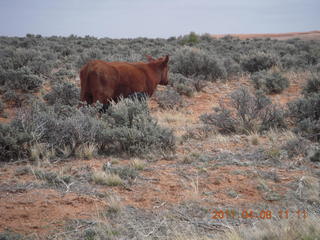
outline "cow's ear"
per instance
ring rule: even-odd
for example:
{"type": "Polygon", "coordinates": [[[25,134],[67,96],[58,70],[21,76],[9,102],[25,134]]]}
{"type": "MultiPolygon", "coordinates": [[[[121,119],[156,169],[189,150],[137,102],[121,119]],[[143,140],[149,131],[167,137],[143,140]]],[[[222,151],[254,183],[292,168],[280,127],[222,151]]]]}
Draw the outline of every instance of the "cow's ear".
{"type": "Polygon", "coordinates": [[[164,64],[167,64],[169,60],[169,55],[166,55],[163,61],[164,64]]]}
{"type": "Polygon", "coordinates": [[[156,60],[154,59],[150,56],[149,55],[145,55],[145,56],[149,62],[152,62],[156,60]]]}

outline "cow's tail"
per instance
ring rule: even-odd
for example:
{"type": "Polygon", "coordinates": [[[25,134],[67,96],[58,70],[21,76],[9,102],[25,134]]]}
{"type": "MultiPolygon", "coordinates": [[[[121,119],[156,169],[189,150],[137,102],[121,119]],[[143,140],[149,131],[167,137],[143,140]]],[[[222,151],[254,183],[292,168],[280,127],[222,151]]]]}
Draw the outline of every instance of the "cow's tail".
{"type": "Polygon", "coordinates": [[[81,86],[80,99],[82,102],[86,102],[87,104],[91,104],[93,103],[93,99],[92,90],[90,84],[90,82],[88,70],[88,64],[81,69],[80,74],[80,82],[81,86]]]}

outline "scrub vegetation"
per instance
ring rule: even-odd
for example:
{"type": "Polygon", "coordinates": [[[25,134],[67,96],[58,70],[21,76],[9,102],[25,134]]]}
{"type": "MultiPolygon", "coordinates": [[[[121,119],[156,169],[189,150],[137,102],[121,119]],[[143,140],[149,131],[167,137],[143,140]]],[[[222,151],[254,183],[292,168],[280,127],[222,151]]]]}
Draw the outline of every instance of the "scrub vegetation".
{"type": "Polygon", "coordinates": [[[29,34],[24,37],[0,37],[0,211],[3,215],[0,220],[0,239],[195,239],[319,239],[320,178],[320,45],[318,40],[303,40],[299,39],[277,40],[268,38],[242,39],[230,36],[215,38],[208,34],[198,35],[192,32],[188,35],[163,39],[118,39],[70,36],[66,37],[45,37],[29,34]],[[146,55],[157,58],[170,54],[169,69],[169,86],[159,86],[154,95],[145,101],[134,97],[112,102],[104,112],[100,103],[90,106],[79,102],[79,69],[92,58],[108,61],[146,62],[146,55]]]}

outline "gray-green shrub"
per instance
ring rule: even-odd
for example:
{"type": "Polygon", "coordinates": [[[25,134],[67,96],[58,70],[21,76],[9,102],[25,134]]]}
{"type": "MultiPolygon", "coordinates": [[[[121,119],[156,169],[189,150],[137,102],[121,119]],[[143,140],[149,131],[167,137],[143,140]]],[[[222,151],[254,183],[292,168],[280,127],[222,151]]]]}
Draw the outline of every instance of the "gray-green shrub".
{"type": "Polygon", "coordinates": [[[320,93],[320,73],[315,73],[309,78],[308,78],[307,82],[304,88],[303,89],[303,93],[305,97],[306,97],[312,94],[316,93],[320,93]]]}
{"type": "Polygon", "coordinates": [[[222,62],[212,53],[207,52],[197,48],[185,47],[178,50],[172,58],[171,68],[173,72],[182,74],[188,77],[192,76],[196,76],[203,75],[208,80],[214,81],[220,78],[226,78],[226,71],[224,67],[222,62]]]}
{"type": "Polygon", "coordinates": [[[59,82],[55,84],[50,92],[44,96],[44,99],[48,101],[48,103],[52,105],[53,104],[57,102],[61,104],[73,106],[77,105],[79,102],[80,91],[79,89],[74,83],[70,82],[59,82]]]}
{"type": "Polygon", "coordinates": [[[28,157],[30,153],[30,146],[34,143],[45,143],[49,148],[53,148],[56,152],[58,156],[63,156],[63,151],[66,147],[70,149],[72,157],[76,149],[80,147],[84,144],[93,143],[97,145],[99,149],[99,153],[116,154],[126,153],[130,155],[143,155],[151,152],[156,153],[162,153],[175,150],[175,139],[171,130],[158,125],[157,121],[152,118],[145,101],[140,102],[138,99],[124,99],[116,103],[112,103],[104,114],[98,113],[101,106],[91,107],[89,106],[78,109],[67,105],[56,104],[52,106],[48,106],[43,103],[36,102],[29,109],[19,112],[14,120],[8,125],[1,125],[0,134],[0,147],[1,153],[0,157],[1,161],[6,161],[12,159],[23,157],[28,157]]]}
{"type": "Polygon", "coordinates": [[[151,152],[157,153],[172,151],[175,149],[175,138],[171,130],[158,125],[157,121],[152,118],[148,109],[147,102],[143,101],[141,103],[138,99],[134,100],[126,98],[117,103],[118,104],[112,103],[103,116],[103,118],[108,124],[109,128],[102,131],[102,138],[101,142],[104,144],[104,148],[108,151],[116,151],[125,152],[131,155],[139,155],[151,152]]]}
{"type": "Polygon", "coordinates": [[[3,113],[5,105],[4,104],[2,100],[0,98],[0,114],[3,113]]]}
{"type": "Polygon", "coordinates": [[[220,108],[215,109],[215,112],[211,113],[207,113],[200,116],[200,119],[203,123],[215,126],[221,133],[235,133],[235,132],[247,134],[253,131],[263,131],[272,128],[285,128],[286,126],[284,119],[284,111],[272,104],[269,99],[260,93],[254,96],[255,95],[250,94],[249,90],[245,88],[241,88],[230,95],[230,103],[228,107],[222,103],[220,103],[220,108]]]}
{"type": "Polygon", "coordinates": [[[285,88],[289,87],[289,83],[288,79],[281,74],[282,73],[276,72],[261,71],[252,74],[251,77],[252,82],[253,82],[256,89],[262,90],[266,93],[268,94],[277,93],[281,93],[285,88]]]}
{"type": "Polygon", "coordinates": [[[79,55],[77,63],[77,67],[79,68],[81,67],[91,60],[98,59],[104,59],[101,50],[97,48],[90,48],[92,49],[87,49],[85,50],[79,55]]]}
{"type": "Polygon", "coordinates": [[[274,54],[266,53],[259,51],[255,51],[247,55],[245,55],[242,60],[242,67],[244,71],[249,72],[251,73],[269,69],[277,63],[276,57],[274,54]]]}
{"type": "Polygon", "coordinates": [[[29,144],[32,138],[30,134],[25,131],[18,129],[17,129],[10,124],[6,123],[0,123],[0,161],[9,161],[13,159],[22,158],[27,157],[28,155],[29,144]]]}
{"type": "Polygon", "coordinates": [[[162,91],[157,91],[155,97],[158,104],[160,108],[167,109],[176,109],[182,106],[182,99],[178,92],[174,89],[172,88],[168,88],[162,91]]]}
{"type": "Polygon", "coordinates": [[[0,79],[3,79],[5,87],[9,89],[20,89],[26,91],[38,90],[42,85],[43,81],[40,77],[36,75],[31,72],[30,68],[26,67],[22,67],[20,68],[15,70],[11,69],[10,70],[2,71],[0,73],[1,74],[0,79]]]}
{"type": "Polygon", "coordinates": [[[301,133],[301,135],[306,137],[312,140],[320,141],[320,93],[314,93],[309,96],[296,100],[292,102],[289,102],[288,106],[289,112],[289,116],[293,119],[295,126],[295,131],[301,133]]]}

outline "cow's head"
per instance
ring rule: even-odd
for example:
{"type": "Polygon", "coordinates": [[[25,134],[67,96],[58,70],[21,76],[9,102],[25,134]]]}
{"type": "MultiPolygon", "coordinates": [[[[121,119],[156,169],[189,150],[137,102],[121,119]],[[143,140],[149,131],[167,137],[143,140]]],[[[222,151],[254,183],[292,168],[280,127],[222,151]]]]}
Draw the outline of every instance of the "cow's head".
{"type": "Polygon", "coordinates": [[[168,83],[168,67],[169,55],[164,56],[166,57],[161,58],[162,64],[161,62],[162,67],[161,74],[161,79],[159,83],[159,84],[163,85],[167,85],[168,83]]]}
{"type": "Polygon", "coordinates": [[[160,72],[161,72],[161,76],[159,84],[162,85],[167,85],[168,83],[168,67],[169,55],[164,56],[166,57],[160,57],[162,58],[155,59],[148,55],[146,55],[146,57],[149,63],[156,63],[159,68],[160,72]]]}

